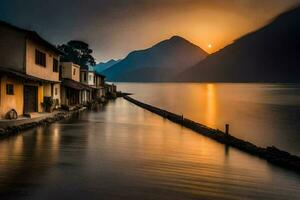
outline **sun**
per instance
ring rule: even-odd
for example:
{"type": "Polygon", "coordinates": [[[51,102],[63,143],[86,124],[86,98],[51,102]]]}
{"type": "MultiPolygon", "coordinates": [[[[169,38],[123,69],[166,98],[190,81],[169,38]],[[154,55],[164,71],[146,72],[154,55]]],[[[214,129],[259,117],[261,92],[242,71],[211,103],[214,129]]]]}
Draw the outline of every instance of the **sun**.
{"type": "Polygon", "coordinates": [[[212,44],[208,44],[208,48],[212,48],[212,44]]]}

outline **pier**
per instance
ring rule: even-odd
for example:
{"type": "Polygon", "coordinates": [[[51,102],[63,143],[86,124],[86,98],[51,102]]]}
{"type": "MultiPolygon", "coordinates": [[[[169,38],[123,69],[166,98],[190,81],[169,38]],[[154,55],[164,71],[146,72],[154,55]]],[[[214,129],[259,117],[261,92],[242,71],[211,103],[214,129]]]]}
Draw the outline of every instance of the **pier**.
{"type": "Polygon", "coordinates": [[[185,119],[183,115],[179,115],[156,107],[139,101],[124,94],[123,98],[132,103],[151,112],[156,114],[173,122],[179,124],[196,132],[203,135],[208,137],[218,142],[238,149],[242,151],[259,157],[266,160],[271,163],[290,170],[300,173],[300,157],[291,154],[285,151],[280,150],[274,146],[260,147],[250,142],[242,140],[233,136],[229,132],[229,124],[225,124],[225,132],[215,129],[211,128],[199,123],[192,120],[186,118],[185,119]]]}

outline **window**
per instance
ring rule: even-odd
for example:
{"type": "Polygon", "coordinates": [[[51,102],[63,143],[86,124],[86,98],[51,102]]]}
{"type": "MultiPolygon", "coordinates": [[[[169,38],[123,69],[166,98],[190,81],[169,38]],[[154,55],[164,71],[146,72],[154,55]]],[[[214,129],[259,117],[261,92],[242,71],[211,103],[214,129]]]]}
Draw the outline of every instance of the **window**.
{"type": "Polygon", "coordinates": [[[92,81],[92,75],[89,75],[89,81],[92,81]]]}
{"type": "Polygon", "coordinates": [[[76,74],[76,69],[74,67],[73,72],[74,77],[76,74]]]}
{"type": "Polygon", "coordinates": [[[58,61],[57,59],[53,58],[53,72],[59,72],[59,68],[58,61]]]}
{"type": "Polygon", "coordinates": [[[35,53],[35,62],[36,64],[41,66],[46,67],[46,54],[38,50],[36,50],[35,53]]]}
{"type": "Polygon", "coordinates": [[[9,95],[14,95],[14,85],[12,84],[6,84],[6,94],[9,95]]]}
{"type": "Polygon", "coordinates": [[[58,88],[55,88],[55,95],[58,95],[58,88]]]}
{"type": "Polygon", "coordinates": [[[84,75],[84,81],[87,81],[87,76],[85,72],[84,75]]]}

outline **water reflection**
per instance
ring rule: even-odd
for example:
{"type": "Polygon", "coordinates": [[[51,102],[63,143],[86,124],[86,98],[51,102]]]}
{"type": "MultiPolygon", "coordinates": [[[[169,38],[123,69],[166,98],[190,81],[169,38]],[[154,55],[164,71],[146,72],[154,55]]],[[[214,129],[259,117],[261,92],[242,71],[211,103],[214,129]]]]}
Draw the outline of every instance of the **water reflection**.
{"type": "Polygon", "coordinates": [[[134,97],[148,103],[177,113],[209,126],[223,130],[226,123],[230,123],[230,133],[242,139],[248,140],[260,146],[267,146],[274,145],[291,153],[300,155],[300,145],[298,144],[300,140],[300,123],[298,123],[300,116],[300,85],[266,84],[199,84],[195,83],[181,84],[176,83],[154,84],[133,84],[121,83],[117,86],[123,91],[134,93],[134,97]]]}
{"type": "Polygon", "coordinates": [[[153,199],[260,199],[296,199],[300,197],[300,177],[293,173],[273,166],[264,161],[231,148],[226,150],[226,147],[211,140],[135,106],[122,99],[109,103],[104,110],[86,112],[71,119],[45,127],[41,127],[9,139],[0,141],[0,199],[84,199],[100,199],[153,199]]]}
{"type": "Polygon", "coordinates": [[[2,197],[1,199],[5,197],[9,198],[13,196],[22,194],[26,195],[29,189],[38,185],[38,181],[43,175],[49,167],[57,162],[59,153],[59,131],[54,125],[52,130],[40,127],[32,131],[28,131],[21,135],[15,136],[1,141],[0,146],[0,193],[2,197]],[[51,133],[53,130],[53,135],[46,135],[45,132],[51,133]]]}
{"type": "Polygon", "coordinates": [[[206,102],[207,106],[207,110],[205,114],[203,115],[207,116],[206,125],[210,127],[215,127],[216,125],[216,114],[217,110],[216,105],[217,107],[216,100],[216,93],[215,89],[216,89],[214,84],[207,84],[206,87],[206,92],[207,98],[206,102]]]}

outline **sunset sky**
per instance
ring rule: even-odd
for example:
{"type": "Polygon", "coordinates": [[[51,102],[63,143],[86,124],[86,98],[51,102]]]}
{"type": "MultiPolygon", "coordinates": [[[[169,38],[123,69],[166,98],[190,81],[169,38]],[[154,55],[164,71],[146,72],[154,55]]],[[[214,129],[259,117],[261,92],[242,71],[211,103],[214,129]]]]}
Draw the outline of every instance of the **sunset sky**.
{"type": "Polygon", "coordinates": [[[168,38],[174,35],[179,35],[189,40],[210,53],[214,52],[230,43],[239,37],[262,26],[281,12],[300,3],[300,0],[83,0],[53,0],[49,1],[33,0],[1,0],[0,5],[0,19],[25,28],[36,30],[46,39],[55,44],[64,43],[71,39],[79,39],[88,42],[95,51],[94,55],[98,61],[105,61],[112,58],[116,59],[125,57],[129,52],[133,50],[146,48],[160,41],[168,38]]]}

